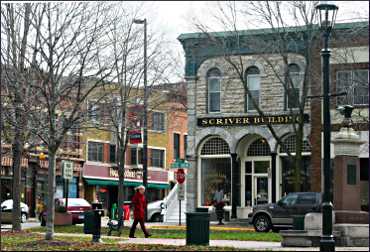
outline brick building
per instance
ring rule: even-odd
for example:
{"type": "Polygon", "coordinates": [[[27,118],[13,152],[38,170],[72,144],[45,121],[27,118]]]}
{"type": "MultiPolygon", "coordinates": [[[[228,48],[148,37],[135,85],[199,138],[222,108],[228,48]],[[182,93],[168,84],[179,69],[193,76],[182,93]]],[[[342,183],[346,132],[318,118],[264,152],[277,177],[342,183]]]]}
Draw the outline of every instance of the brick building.
{"type": "MultiPolygon", "coordinates": [[[[232,207],[232,217],[246,218],[252,207],[257,204],[278,201],[284,194],[293,191],[291,179],[292,168],[287,161],[287,152],[282,149],[269,127],[272,127],[277,136],[282,140],[291,153],[295,152],[295,136],[291,121],[294,103],[279,79],[283,76],[285,67],[289,68],[290,79],[297,79],[291,92],[299,96],[302,92],[300,77],[304,76],[303,69],[307,69],[311,80],[307,95],[314,96],[321,95],[321,63],[320,54],[321,46],[318,30],[313,29],[317,34],[312,41],[313,53],[310,59],[311,64],[307,65],[305,54],[307,46],[302,39],[307,35],[307,27],[292,27],[284,32],[288,41],[283,52],[278,53],[274,50],[277,36],[276,31],[269,29],[250,30],[234,32],[200,33],[181,34],[178,39],[182,43],[186,56],[185,76],[187,84],[188,114],[188,147],[187,158],[192,167],[188,170],[187,191],[187,211],[199,206],[211,206],[213,192],[219,184],[223,185],[226,203],[232,207]],[[246,93],[240,75],[245,76],[244,81],[265,116],[260,115],[246,93]],[[236,71],[229,62],[234,59],[243,67],[241,73],[236,71]],[[286,56],[287,62],[283,62],[282,53],[286,56]]],[[[368,108],[368,23],[347,23],[336,25],[333,33],[331,71],[333,93],[347,91],[347,96],[332,99],[332,123],[333,131],[338,130],[341,119],[335,109],[337,105],[348,103],[356,107],[353,120],[363,139],[367,141],[361,154],[362,166],[362,180],[367,182],[368,142],[368,116],[366,112],[368,108]],[[357,85],[361,76],[362,85],[357,85]]],[[[300,170],[302,181],[300,191],[321,191],[322,177],[321,162],[322,158],[321,147],[321,99],[312,98],[307,100],[302,109],[304,113],[302,162],[300,170]]],[[[363,195],[368,194],[368,190],[363,186],[363,195]]]]}
{"type": "MultiPolygon", "coordinates": [[[[147,197],[149,202],[163,199],[171,188],[174,182],[174,174],[169,168],[175,157],[184,157],[187,131],[187,115],[184,104],[186,104],[180,100],[185,98],[185,91],[183,82],[174,84],[159,85],[150,92],[148,103],[148,115],[147,119],[148,127],[148,180],[147,197]],[[176,99],[173,93],[177,93],[181,99],[176,99]]],[[[113,203],[117,203],[118,193],[118,172],[116,162],[117,155],[116,140],[114,133],[108,130],[102,130],[101,127],[95,127],[83,131],[82,142],[85,161],[82,174],[85,190],[83,197],[92,203],[97,200],[102,202],[105,209],[109,212],[113,203]]],[[[125,169],[124,194],[125,200],[130,200],[134,193],[134,188],[142,183],[143,179],[142,162],[142,155],[143,145],[141,140],[141,143],[130,143],[129,141],[125,154],[125,169]]],[[[135,127],[135,132],[139,132],[142,138],[143,133],[142,120],[142,114],[143,110],[142,99],[137,100],[136,97],[135,102],[128,106],[128,111],[127,117],[135,127]]],[[[98,114],[93,114],[93,119],[98,121],[103,117],[98,114]]],[[[104,109],[95,108],[99,111],[104,111],[104,109]]]]}

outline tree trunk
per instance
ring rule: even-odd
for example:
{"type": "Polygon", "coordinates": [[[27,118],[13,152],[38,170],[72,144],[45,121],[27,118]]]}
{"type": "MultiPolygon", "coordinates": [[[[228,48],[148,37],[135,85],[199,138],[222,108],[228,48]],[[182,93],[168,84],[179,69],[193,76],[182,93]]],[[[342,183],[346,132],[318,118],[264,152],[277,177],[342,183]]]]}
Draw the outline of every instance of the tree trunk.
{"type": "Polygon", "coordinates": [[[20,231],[21,229],[21,212],[20,201],[21,173],[21,167],[22,149],[22,145],[20,129],[17,127],[15,127],[15,134],[14,141],[12,147],[13,156],[12,158],[13,162],[12,166],[13,172],[13,193],[12,197],[13,199],[12,222],[12,229],[15,231],[20,231]]]}
{"type": "Polygon", "coordinates": [[[56,150],[52,148],[48,147],[48,163],[49,161],[48,168],[48,192],[47,209],[47,213],[46,230],[45,239],[47,240],[51,240],[53,239],[54,231],[54,225],[55,209],[54,198],[54,194],[56,187],[55,175],[56,165],[56,150]]]}
{"type": "Polygon", "coordinates": [[[123,220],[123,215],[124,195],[124,176],[125,166],[124,168],[125,162],[125,155],[124,145],[122,145],[120,144],[118,151],[119,155],[118,156],[119,160],[118,173],[119,177],[118,192],[118,220],[123,220]]]}
{"type": "MultiPolygon", "coordinates": [[[[299,123],[296,136],[296,140],[294,164],[294,191],[297,192],[301,191],[302,178],[301,177],[301,171],[303,168],[302,160],[303,134],[303,124],[304,123],[299,123]]],[[[300,119],[303,122],[303,115],[300,115],[300,119]]]]}

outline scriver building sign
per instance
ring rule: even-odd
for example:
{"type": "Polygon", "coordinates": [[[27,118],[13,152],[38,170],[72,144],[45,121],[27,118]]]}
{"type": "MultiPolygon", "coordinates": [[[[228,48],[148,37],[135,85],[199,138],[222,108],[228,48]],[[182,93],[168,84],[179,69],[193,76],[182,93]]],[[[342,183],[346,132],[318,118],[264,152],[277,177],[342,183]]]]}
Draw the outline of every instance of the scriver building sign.
{"type": "MultiPolygon", "coordinates": [[[[255,125],[278,124],[284,124],[299,123],[299,117],[292,115],[267,115],[265,116],[250,116],[228,117],[222,117],[202,118],[198,118],[197,125],[201,127],[222,126],[238,126],[255,125]]],[[[309,122],[309,115],[305,113],[303,119],[305,124],[309,122]]]]}

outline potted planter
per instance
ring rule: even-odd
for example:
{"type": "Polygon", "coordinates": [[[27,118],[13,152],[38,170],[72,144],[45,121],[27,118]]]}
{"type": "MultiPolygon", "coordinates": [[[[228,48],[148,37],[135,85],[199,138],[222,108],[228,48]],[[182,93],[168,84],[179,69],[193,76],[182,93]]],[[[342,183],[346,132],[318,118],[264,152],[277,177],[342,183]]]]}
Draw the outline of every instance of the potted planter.
{"type": "Polygon", "coordinates": [[[72,214],[66,211],[65,207],[63,206],[61,207],[57,207],[55,210],[55,214],[54,225],[72,225],[72,214]]]}

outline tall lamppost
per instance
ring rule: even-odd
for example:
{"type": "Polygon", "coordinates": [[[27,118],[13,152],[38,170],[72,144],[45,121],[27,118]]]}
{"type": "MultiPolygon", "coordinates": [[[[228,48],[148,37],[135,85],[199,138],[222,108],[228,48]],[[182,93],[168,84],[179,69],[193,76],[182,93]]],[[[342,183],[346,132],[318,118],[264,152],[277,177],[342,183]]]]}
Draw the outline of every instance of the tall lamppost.
{"type": "MultiPolygon", "coordinates": [[[[148,143],[147,134],[147,82],[147,20],[145,19],[135,19],[134,18],[133,23],[138,24],[143,24],[144,26],[144,99],[143,126],[143,184],[146,189],[145,192],[146,195],[147,189],[147,163],[148,165],[147,158],[147,141],[148,143]]],[[[145,209],[145,216],[147,216],[147,209],[145,209]]]]}
{"type": "Polygon", "coordinates": [[[322,221],[323,227],[320,242],[320,251],[335,251],[335,243],[332,231],[333,227],[332,218],[332,212],[333,208],[331,190],[332,185],[331,184],[332,180],[331,171],[330,147],[331,135],[330,112],[329,78],[330,74],[329,64],[330,56],[330,49],[328,49],[328,42],[330,34],[333,28],[338,8],[336,5],[324,2],[317,5],[316,9],[319,15],[320,26],[323,33],[324,47],[321,51],[322,61],[323,99],[323,130],[324,144],[323,148],[324,156],[324,186],[322,206],[322,221]]]}

